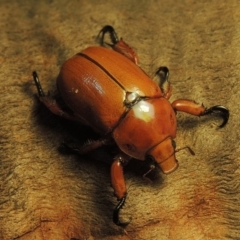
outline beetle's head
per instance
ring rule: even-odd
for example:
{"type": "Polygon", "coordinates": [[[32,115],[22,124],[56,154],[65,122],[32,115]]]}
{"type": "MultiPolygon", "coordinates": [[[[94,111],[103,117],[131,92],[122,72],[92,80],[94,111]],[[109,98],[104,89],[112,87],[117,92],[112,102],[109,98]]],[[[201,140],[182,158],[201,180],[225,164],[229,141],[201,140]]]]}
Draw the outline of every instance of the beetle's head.
{"type": "Polygon", "coordinates": [[[153,158],[155,162],[157,162],[162,171],[167,174],[168,173],[170,173],[177,169],[178,166],[178,162],[175,157],[175,149],[176,145],[173,139],[169,137],[170,138],[166,138],[166,139],[150,149],[147,154],[147,157],[153,158]]]}
{"type": "Polygon", "coordinates": [[[178,165],[175,155],[175,143],[173,140],[176,134],[176,118],[175,113],[170,103],[164,98],[153,99],[143,100],[132,106],[130,111],[124,117],[119,124],[114,130],[113,137],[120,149],[127,154],[132,157],[140,160],[144,160],[149,157],[154,159],[157,162],[164,173],[169,173],[175,170],[178,165]]]}

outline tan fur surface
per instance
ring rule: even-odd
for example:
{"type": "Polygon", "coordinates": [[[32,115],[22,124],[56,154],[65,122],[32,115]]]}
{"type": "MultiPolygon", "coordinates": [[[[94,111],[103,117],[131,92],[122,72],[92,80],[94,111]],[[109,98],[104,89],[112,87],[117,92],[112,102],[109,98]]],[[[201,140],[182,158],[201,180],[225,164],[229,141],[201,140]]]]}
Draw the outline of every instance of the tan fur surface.
{"type": "Polygon", "coordinates": [[[10,1],[2,0],[0,10],[0,69],[0,239],[7,240],[15,239],[24,240],[75,240],[92,239],[113,240],[150,240],[240,239],[240,194],[239,146],[240,54],[240,5],[238,1],[177,1],[171,0],[153,1],[120,0],[112,1],[69,1],[65,0],[59,1],[10,1]],[[128,198],[120,216],[124,218],[132,217],[132,221],[125,229],[115,226],[112,222],[112,211],[117,202],[110,184],[109,165],[86,158],[62,154],[57,150],[64,137],[71,137],[74,129],[66,127],[67,123],[54,116],[39,103],[31,74],[33,70],[37,70],[44,89],[52,92],[56,91],[55,80],[62,62],[88,46],[97,44],[96,37],[100,29],[107,24],[112,25],[123,39],[138,52],[141,67],[152,76],[159,66],[164,65],[170,69],[170,79],[173,89],[172,101],[179,98],[186,98],[201,102],[206,106],[225,105],[230,109],[230,120],[224,129],[216,129],[222,120],[214,116],[198,118],[178,113],[178,131],[176,141],[178,147],[190,146],[195,152],[195,156],[190,155],[187,150],[176,153],[180,164],[178,171],[166,176],[161,173],[151,185],[142,180],[140,171],[136,171],[134,166],[125,170],[128,192],[128,198]]]}

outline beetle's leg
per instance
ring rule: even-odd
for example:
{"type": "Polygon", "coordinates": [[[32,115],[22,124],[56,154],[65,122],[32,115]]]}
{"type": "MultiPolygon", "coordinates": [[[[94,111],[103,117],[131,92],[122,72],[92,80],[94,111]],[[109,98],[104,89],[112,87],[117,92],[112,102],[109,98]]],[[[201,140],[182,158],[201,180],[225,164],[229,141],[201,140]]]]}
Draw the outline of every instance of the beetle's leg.
{"type": "Polygon", "coordinates": [[[222,123],[219,127],[220,128],[224,127],[228,121],[229,117],[229,111],[226,107],[218,105],[214,106],[210,108],[206,108],[201,104],[196,103],[195,101],[183,99],[179,99],[181,100],[175,100],[172,104],[173,109],[176,111],[180,111],[184,112],[197,116],[202,116],[214,113],[218,113],[223,118],[223,122],[222,123]]]}
{"type": "Polygon", "coordinates": [[[118,43],[119,42],[119,38],[118,38],[117,34],[112,26],[108,25],[107,25],[103,27],[100,31],[97,38],[99,39],[101,45],[104,46],[102,45],[106,44],[112,47],[118,43]],[[105,34],[108,33],[110,37],[112,44],[106,43],[104,40],[105,34]]]}
{"type": "Polygon", "coordinates": [[[67,119],[76,121],[77,119],[72,115],[62,109],[60,105],[56,102],[56,99],[50,96],[46,96],[43,90],[38,77],[37,73],[35,71],[32,73],[34,81],[38,91],[38,95],[39,99],[50,111],[56,115],[60,116],[67,119]]]}
{"type": "Polygon", "coordinates": [[[112,144],[112,141],[110,139],[106,138],[107,139],[93,140],[88,140],[88,142],[84,144],[85,145],[79,147],[75,142],[68,142],[64,141],[62,144],[62,146],[70,152],[72,153],[79,154],[81,155],[86,154],[98,148],[108,145],[112,144]]]}
{"type": "Polygon", "coordinates": [[[113,212],[113,222],[117,225],[122,226],[126,226],[131,221],[124,222],[120,222],[119,217],[119,212],[120,210],[123,206],[125,202],[127,193],[126,188],[123,171],[123,165],[127,164],[130,159],[130,157],[122,153],[115,157],[114,162],[113,161],[111,168],[111,180],[112,186],[114,189],[114,193],[117,198],[119,201],[113,212]]]}
{"type": "Polygon", "coordinates": [[[109,25],[104,26],[100,32],[99,31],[98,38],[99,40],[101,45],[103,46],[105,44],[112,47],[113,49],[114,50],[120,53],[128,58],[133,62],[138,65],[139,62],[138,57],[134,50],[127,44],[126,44],[121,37],[119,41],[119,39],[113,27],[109,25]],[[111,44],[104,41],[104,37],[107,32],[110,36],[111,42],[112,42],[111,44]]]}
{"type": "Polygon", "coordinates": [[[124,42],[122,38],[121,38],[119,42],[113,46],[113,49],[118,52],[120,53],[131,60],[131,61],[137,65],[139,65],[139,59],[136,53],[129,45],[124,42]]]}
{"type": "Polygon", "coordinates": [[[167,67],[163,66],[161,66],[161,68],[160,66],[156,72],[156,75],[158,75],[160,79],[159,84],[159,86],[163,93],[165,98],[168,99],[170,98],[172,94],[172,90],[170,82],[168,81],[169,75],[169,71],[167,67]]]}

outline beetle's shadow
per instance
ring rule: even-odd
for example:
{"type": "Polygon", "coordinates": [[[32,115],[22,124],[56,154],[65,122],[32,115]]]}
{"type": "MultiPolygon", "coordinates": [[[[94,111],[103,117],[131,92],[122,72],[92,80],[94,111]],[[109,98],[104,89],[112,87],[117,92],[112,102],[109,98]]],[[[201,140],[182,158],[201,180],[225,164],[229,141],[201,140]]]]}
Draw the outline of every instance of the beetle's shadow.
{"type": "MultiPolygon", "coordinates": [[[[109,176],[109,180],[105,182],[107,191],[106,189],[103,194],[103,189],[98,187],[99,183],[96,183],[96,187],[92,191],[92,199],[101,199],[102,203],[95,202],[95,211],[98,216],[103,216],[107,223],[112,220],[112,212],[117,203],[117,199],[111,197],[113,194],[113,189],[107,188],[110,184],[110,168],[114,158],[120,149],[115,145],[112,146],[105,146],[90,152],[89,154],[81,155],[75,153],[73,158],[68,158],[70,159],[63,164],[70,165],[66,168],[70,171],[73,168],[70,166],[77,166],[77,168],[82,169],[86,167],[90,168],[90,171],[95,172],[96,167],[103,170],[103,173],[98,173],[100,179],[102,174],[104,177],[109,176]],[[106,204],[106,208],[101,207],[103,203],[106,204]],[[109,195],[103,196],[104,193],[109,195]]],[[[35,120],[35,124],[46,130],[55,136],[59,137],[60,141],[58,146],[56,146],[60,154],[66,155],[73,155],[60,143],[66,139],[74,141],[81,146],[89,140],[96,140],[100,138],[100,136],[94,132],[91,128],[62,118],[54,115],[42,104],[38,100],[36,95],[36,104],[33,111],[33,117],[35,120]]],[[[133,159],[123,168],[127,176],[126,184],[129,185],[128,178],[132,179],[139,184],[139,188],[142,185],[147,185],[153,187],[159,187],[163,182],[163,178],[161,172],[157,166],[155,170],[149,172],[145,178],[142,177],[151,169],[153,163],[149,160],[141,161],[133,159]]],[[[40,131],[44,133],[46,131],[40,131]]]]}
{"type": "Polygon", "coordinates": [[[184,129],[193,130],[199,127],[209,125],[216,125],[216,129],[219,129],[218,125],[219,127],[220,125],[222,120],[221,117],[216,114],[212,114],[198,117],[187,114],[185,115],[184,113],[184,117],[182,114],[179,118],[177,115],[177,123],[179,131],[181,128],[184,129]]]}

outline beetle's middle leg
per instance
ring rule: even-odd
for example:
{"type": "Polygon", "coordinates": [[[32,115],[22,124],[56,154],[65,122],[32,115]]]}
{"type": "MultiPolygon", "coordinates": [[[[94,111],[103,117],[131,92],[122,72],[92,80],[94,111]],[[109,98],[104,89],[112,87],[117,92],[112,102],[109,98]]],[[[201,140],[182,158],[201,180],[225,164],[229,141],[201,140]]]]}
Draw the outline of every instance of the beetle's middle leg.
{"type": "Polygon", "coordinates": [[[229,117],[229,111],[226,107],[222,106],[219,105],[208,108],[205,107],[201,104],[196,103],[195,101],[183,99],[178,99],[180,100],[175,100],[172,104],[172,106],[175,111],[179,111],[188,113],[192,115],[198,116],[202,116],[214,113],[218,113],[223,119],[223,121],[219,128],[223,127],[227,124],[229,117]]]}
{"type": "Polygon", "coordinates": [[[128,44],[124,42],[122,38],[119,39],[113,27],[109,25],[104,26],[100,32],[99,31],[98,38],[99,40],[101,45],[103,46],[105,44],[111,46],[113,49],[114,50],[120,53],[131,60],[133,62],[138,65],[139,61],[138,57],[136,53],[128,44]],[[111,36],[110,37],[112,43],[110,44],[104,41],[104,38],[106,33],[107,33],[111,36]]]}
{"type": "Polygon", "coordinates": [[[72,153],[77,154],[83,155],[88,153],[94,150],[107,145],[111,145],[112,143],[112,141],[110,139],[106,138],[107,139],[91,140],[90,140],[84,144],[80,146],[74,142],[64,141],[62,144],[62,145],[67,151],[72,153]]]}
{"type": "Polygon", "coordinates": [[[169,75],[169,71],[167,67],[163,66],[161,66],[161,68],[160,66],[156,72],[156,76],[157,74],[159,77],[159,79],[158,84],[163,93],[164,97],[167,99],[169,99],[171,97],[172,93],[172,88],[170,82],[168,81],[169,75]]]}

